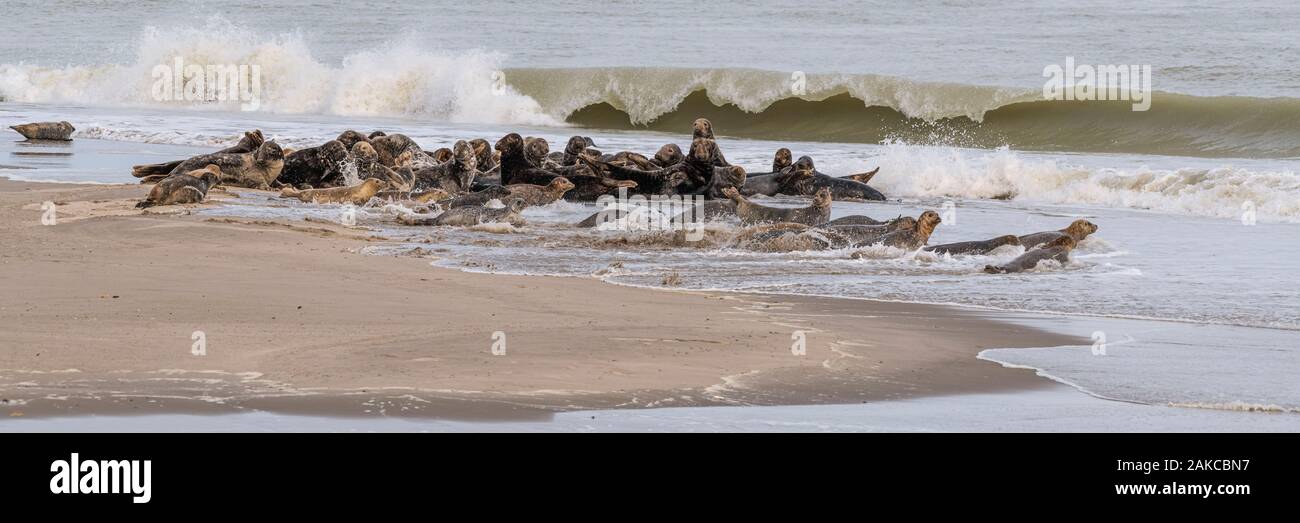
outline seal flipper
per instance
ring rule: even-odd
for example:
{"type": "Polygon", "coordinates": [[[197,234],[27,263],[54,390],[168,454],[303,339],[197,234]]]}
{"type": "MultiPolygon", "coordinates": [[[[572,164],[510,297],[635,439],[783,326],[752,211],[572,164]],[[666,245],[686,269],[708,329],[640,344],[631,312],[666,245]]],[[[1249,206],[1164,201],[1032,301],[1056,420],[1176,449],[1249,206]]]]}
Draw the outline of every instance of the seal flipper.
{"type": "Polygon", "coordinates": [[[840,178],[854,180],[866,184],[879,172],[880,168],[879,166],[871,171],[860,173],[852,174],[840,177],[840,178]]]}

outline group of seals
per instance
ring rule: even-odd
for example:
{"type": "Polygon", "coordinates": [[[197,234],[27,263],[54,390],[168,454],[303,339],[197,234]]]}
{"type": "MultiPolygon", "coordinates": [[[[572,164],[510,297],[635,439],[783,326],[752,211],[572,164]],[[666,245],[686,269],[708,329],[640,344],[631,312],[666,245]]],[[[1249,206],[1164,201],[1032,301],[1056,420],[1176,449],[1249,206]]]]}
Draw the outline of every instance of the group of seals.
{"type": "Polygon", "coordinates": [[[10,128],[22,135],[25,139],[32,140],[70,141],[75,128],[68,121],[62,121],[58,122],[37,122],[10,126],[10,128]]]}
{"type": "MultiPolygon", "coordinates": [[[[834,200],[883,200],[885,196],[867,184],[880,170],[837,177],[819,172],[810,156],[795,158],[788,148],[777,149],[769,172],[752,174],[725,159],[710,121],[702,118],[693,122],[690,146],[685,153],[675,144],[666,144],[649,157],[633,151],[602,153],[589,136],[571,136],[562,151],[551,152],[545,139],[508,133],[490,147],[486,139],[461,140],[429,153],[411,138],[398,133],[345,131],[323,144],[286,152],[259,131],[250,131],[233,147],[180,161],[135,167],[132,174],[156,185],[140,207],[201,202],[210,188],[218,184],[260,189],[280,188],[280,196],[316,204],[337,203],[364,205],[376,198],[412,202],[419,212],[400,215],[396,221],[409,226],[470,226],[488,223],[524,224],[521,214],[528,206],[548,205],[559,200],[592,201],[609,194],[698,196],[704,199],[703,216],[677,216],[678,221],[735,217],[745,227],[734,238],[744,248],[769,251],[858,248],[879,245],[913,251],[922,249],[941,255],[985,255],[1004,246],[1021,245],[1028,251],[1004,265],[987,267],[987,272],[1002,273],[1026,271],[1045,259],[1068,261],[1070,250],[1098,227],[1081,219],[1060,230],[927,246],[930,237],[942,220],[934,210],[882,221],[862,214],[829,220],[834,200]],[[810,206],[787,208],[761,205],[752,196],[811,196],[810,206]]],[[[605,210],[577,224],[586,227],[597,225],[605,210]]]]}

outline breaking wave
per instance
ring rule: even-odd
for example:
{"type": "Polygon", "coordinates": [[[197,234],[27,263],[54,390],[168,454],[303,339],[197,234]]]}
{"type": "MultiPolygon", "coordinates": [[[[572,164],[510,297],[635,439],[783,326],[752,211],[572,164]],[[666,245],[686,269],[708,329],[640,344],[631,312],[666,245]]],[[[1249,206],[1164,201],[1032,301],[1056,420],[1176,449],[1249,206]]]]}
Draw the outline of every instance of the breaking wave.
{"type": "MultiPolygon", "coordinates": [[[[1289,98],[1205,97],[1156,92],[1149,111],[1133,112],[1131,102],[1044,101],[1035,89],[928,82],[871,74],[806,74],[797,82],[791,73],[750,69],[701,69],[641,67],[504,69],[505,55],[489,51],[448,52],[423,48],[415,36],[348,55],[336,64],[316,60],[301,33],[261,35],[214,17],[198,27],[149,28],[139,35],[133,63],[59,67],[10,62],[0,66],[0,99],[13,102],[196,107],[182,102],[162,102],[152,99],[153,67],[181,58],[189,65],[260,65],[262,89],[259,110],[268,112],[401,117],[465,123],[532,125],[570,125],[615,129],[644,129],[682,132],[695,117],[710,117],[721,134],[749,138],[867,143],[895,140],[911,143],[983,148],[1180,155],[1214,157],[1283,158],[1300,157],[1300,100],[1289,98]],[[798,82],[801,95],[792,94],[798,82]]],[[[236,102],[212,102],[197,107],[232,110],[236,102]]]]}

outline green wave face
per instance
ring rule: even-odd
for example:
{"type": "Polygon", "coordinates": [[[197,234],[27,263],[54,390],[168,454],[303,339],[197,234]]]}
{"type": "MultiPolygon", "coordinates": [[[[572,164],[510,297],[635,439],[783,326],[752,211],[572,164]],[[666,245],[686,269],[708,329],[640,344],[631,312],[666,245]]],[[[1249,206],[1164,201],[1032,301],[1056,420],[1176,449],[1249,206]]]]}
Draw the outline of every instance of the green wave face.
{"type": "Polygon", "coordinates": [[[1149,111],[1135,111],[1132,101],[1045,101],[1040,92],[993,87],[914,82],[896,78],[867,75],[808,75],[805,95],[791,93],[789,74],[758,70],[616,69],[538,69],[507,71],[511,86],[540,103],[543,111],[578,126],[611,129],[640,129],[679,132],[700,116],[711,119],[721,134],[746,138],[867,143],[895,140],[908,143],[985,148],[1008,146],[1020,150],[1103,152],[1213,157],[1300,158],[1300,100],[1288,98],[1206,97],[1160,92],[1152,92],[1149,111]]]}

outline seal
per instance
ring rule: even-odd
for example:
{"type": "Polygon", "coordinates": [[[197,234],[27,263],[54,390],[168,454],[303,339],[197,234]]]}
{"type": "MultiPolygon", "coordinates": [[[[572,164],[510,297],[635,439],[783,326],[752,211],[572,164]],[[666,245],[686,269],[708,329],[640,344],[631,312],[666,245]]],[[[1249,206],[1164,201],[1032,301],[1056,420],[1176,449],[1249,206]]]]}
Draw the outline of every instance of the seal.
{"type": "Polygon", "coordinates": [[[285,198],[295,198],[301,201],[311,203],[350,203],[356,205],[364,205],[381,190],[388,186],[387,182],[376,178],[370,178],[354,186],[319,189],[298,190],[291,187],[285,187],[279,195],[285,198]]]}
{"type": "Polygon", "coordinates": [[[779,148],[774,154],[774,156],[771,173],[779,172],[792,165],[793,163],[792,152],[787,148],[779,148]]]}
{"type": "Polygon", "coordinates": [[[423,152],[419,145],[405,135],[400,133],[396,134],[376,136],[371,135],[370,142],[378,155],[378,159],[381,164],[391,168],[395,167],[395,159],[404,152],[408,150],[412,150],[417,154],[423,152]]]}
{"type": "Polygon", "coordinates": [[[411,191],[415,176],[407,168],[399,172],[381,164],[378,159],[378,154],[370,142],[358,142],[353,145],[351,153],[351,160],[356,168],[356,173],[359,179],[378,179],[386,181],[392,189],[402,191],[411,191]]]}
{"type": "Polygon", "coordinates": [[[445,161],[413,172],[415,190],[441,189],[451,194],[458,194],[470,190],[478,173],[477,168],[477,156],[467,141],[459,140],[453,146],[452,157],[445,161]]]}
{"type": "Polygon", "coordinates": [[[59,122],[36,122],[10,126],[10,128],[17,132],[28,140],[65,141],[72,141],[71,134],[76,130],[74,126],[65,120],[59,122]]]}
{"type": "Polygon", "coordinates": [[[1054,260],[1063,264],[1069,263],[1069,254],[1077,244],[1077,240],[1068,235],[1061,235],[1038,248],[1029,251],[1002,265],[988,265],[984,268],[984,272],[994,274],[1016,273],[1034,269],[1043,260],[1054,260]]]}
{"type": "Polygon", "coordinates": [[[1082,241],[1098,230],[1098,226],[1087,220],[1080,219],[1073,222],[1065,228],[1057,231],[1050,231],[1034,233],[1020,236],[1019,241],[1028,249],[1032,249],[1042,244],[1050,242],[1055,240],[1062,236],[1069,236],[1074,239],[1076,243],[1082,241]]]}
{"type": "Polygon", "coordinates": [[[578,157],[584,153],[589,145],[593,145],[589,137],[577,136],[576,135],[569,138],[563,151],[552,152],[547,155],[545,165],[560,167],[573,165],[578,162],[578,157]]]}
{"type": "MultiPolygon", "coordinates": [[[[260,129],[243,133],[243,137],[233,146],[217,151],[216,154],[227,153],[248,153],[254,151],[266,141],[260,129]]],[[[170,162],[157,164],[138,165],[132,167],[132,176],[139,178],[144,178],[154,176],[165,176],[175,172],[176,168],[186,160],[178,160],[170,162]]],[[[149,183],[145,179],[141,183],[149,183]]]]}
{"type": "Polygon", "coordinates": [[[660,168],[665,168],[678,163],[684,159],[684,154],[678,145],[674,144],[665,144],[658,149],[651,161],[656,164],[660,168]]]}
{"type": "Polygon", "coordinates": [[[1014,235],[1004,235],[989,240],[960,242],[924,247],[925,251],[939,254],[962,255],[984,255],[1000,247],[1008,245],[1021,245],[1019,238],[1014,235]]]}
{"type": "Polygon", "coordinates": [[[761,173],[748,176],[745,183],[741,188],[742,194],[746,196],[760,195],[773,196],[781,193],[784,186],[794,186],[798,180],[815,176],[815,167],[811,157],[803,156],[796,162],[788,163],[788,149],[777,150],[773,163],[774,167],[785,165],[771,173],[761,173]]]}
{"type": "Polygon", "coordinates": [[[496,168],[497,164],[493,149],[488,141],[479,137],[468,142],[475,153],[477,162],[477,168],[482,172],[486,173],[496,168]]]}
{"type": "Polygon", "coordinates": [[[713,167],[714,173],[705,186],[691,193],[693,195],[699,195],[708,200],[727,199],[722,190],[729,188],[739,189],[745,185],[747,176],[744,169],[737,165],[722,167],[713,167]]]}
{"type": "MultiPolygon", "coordinates": [[[[711,140],[716,140],[712,124],[707,118],[698,118],[692,123],[693,131],[692,135],[693,139],[705,138],[711,140]]],[[[712,160],[712,163],[717,166],[728,166],[730,165],[719,150],[712,160]]]]}
{"type": "Polygon", "coordinates": [[[369,138],[357,131],[353,130],[345,130],[336,138],[347,150],[351,150],[355,143],[364,141],[368,142],[369,138]]]}
{"type": "Polygon", "coordinates": [[[22,124],[9,127],[14,130],[29,140],[71,141],[71,134],[76,130],[68,121],[62,121],[58,122],[41,122],[22,124]]]}
{"type": "MultiPolygon", "coordinates": [[[[878,244],[908,250],[917,250],[925,245],[933,231],[942,221],[940,216],[933,211],[925,211],[917,218],[913,227],[902,227],[881,237],[871,245],[878,244]]],[[[861,257],[859,253],[854,253],[854,257],[861,257]]]]}
{"type": "Polygon", "coordinates": [[[835,219],[827,222],[826,226],[845,225],[881,225],[889,222],[882,222],[864,215],[851,215],[835,219]]]}
{"type": "Polygon", "coordinates": [[[763,223],[784,222],[798,223],[811,226],[822,225],[828,221],[831,210],[832,196],[829,190],[818,191],[811,206],[804,208],[774,208],[752,203],[739,194],[738,190],[733,187],[729,187],[722,190],[723,194],[736,203],[736,213],[743,224],[748,225],[763,223]]]}
{"type": "Polygon", "coordinates": [[[383,190],[378,192],[375,196],[385,200],[404,201],[411,201],[425,204],[438,202],[449,199],[451,196],[447,192],[440,189],[434,189],[429,191],[417,192],[412,192],[397,190],[383,190]]]}
{"type": "Polygon", "coordinates": [[[216,165],[210,164],[203,169],[181,174],[171,175],[160,181],[153,187],[145,199],[137,204],[136,208],[147,208],[160,205],[168,205],[194,203],[200,203],[204,200],[209,189],[219,183],[221,175],[220,168],[216,165]]]}
{"type": "Polygon", "coordinates": [[[501,200],[510,195],[510,190],[503,186],[495,185],[478,191],[457,196],[441,203],[447,209],[459,207],[472,206],[482,207],[490,201],[494,199],[501,200]]]}
{"type": "Polygon", "coordinates": [[[376,130],[367,136],[367,140],[373,140],[380,137],[386,136],[386,132],[376,130]]]}
{"type": "Polygon", "coordinates": [[[818,228],[827,233],[829,237],[833,239],[835,248],[856,247],[868,246],[877,243],[884,237],[899,230],[914,229],[917,225],[917,219],[910,217],[901,217],[881,225],[828,225],[818,228]]]}
{"type": "Polygon", "coordinates": [[[524,138],[524,143],[525,157],[533,167],[544,168],[544,163],[549,152],[549,142],[543,138],[532,136],[524,138]]]}
{"type": "Polygon", "coordinates": [[[446,148],[440,148],[431,153],[427,153],[423,152],[417,153],[411,150],[405,151],[394,159],[394,169],[405,167],[413,170],[417,170],[433,166],[446,161],[452,157],[451,150],[446,148]]]}
{"type": "Polygon", "coordinates": [[[692,125],[693,130],[692,137],[695,138],[701,138],[716,139],[711,121],[705,118],[697,118],[692,125]]]}
{"type": "Polygon", "coordinates": [[[511,198],[503,208],[495,209],[484,207],[460,207],[449,209],[435,217],[424,217],[417,215],[403,215],[398,218],[399,222],[409,225],[465,226],[472,226],[487,223],[507,223],[517,226],[525,225],[520,214],[525,207],[523,200],[518,198],[511,198]]]}
{"type": "Polygon", "coordinates": [[[214,164],[221,169],[221,185],[268,190],[281,173],[284,163],[283,150],[273,141],[266,141],[251,153],[216,153],[198,156],[185,160],[174,169],[180,172],[187,172],[199,169],[209,164],[214,164]]]}
{"type": "Polygon", "coordinates": [[[623,167],[628,167],[646,171],[658,170],[662,167],[644,155],[631,151],[621,151],[617,153],[601,155],[598,159],[591,155],[589,150],[584,150],[584,153],[588,154],[591,159],[600,161],[623,167]]]}
{"type": "MultiPolygon", "coordinates": [[[[829,189],[837,200],[847,199],[857,200],[883,201],[887,198],[877,190],[863,183],[853,180],[833,177],[816,171],[814,166],[813,171],[813,176],[782,180],[780,194],[797,195],[810,195],[823,188],[829,189]]],[[[803,155],[796,164],[805,163],[809,166],[813,166],[812,158],[803,155]]]]}
{"type": "Polygon", "coordinates": [[[583,175],[577,175],[566,177],[576,186],[564,195],[564,200],[571,201],[591,202],[597,200],[602,196],[614,193],[620,189],[629,190],[635,189],[639,186],[635,181],[611,179],[599,176],[583,175]]]}
{"type": "Polygon", "coordinates": [[[575,188],[574,184],[564,177],[557,177],[545,186],[529,184],[520,184],[505,186],[509,191],[509,197],[521,199],[528,206],[537,206],[546,205],[559,200],[569,191],[575,188]]]}
{"type": "Polygon", "coordinates": [[[318,187],[336,183],[343,175],[341,170],[346,164],[350,153],[341,141],[333,140],[320,146],[301,149],[285,155],[284,166],[277,180],[281,185],[318,187]]]}

